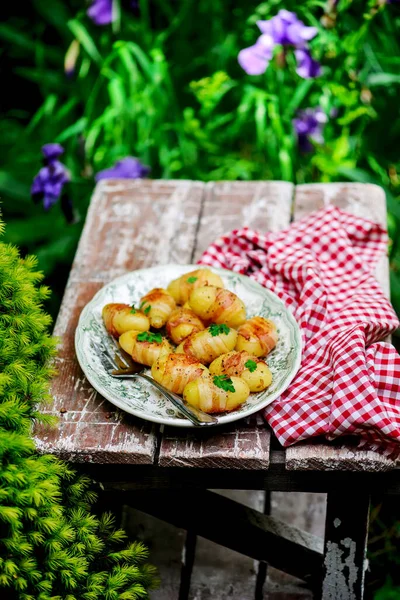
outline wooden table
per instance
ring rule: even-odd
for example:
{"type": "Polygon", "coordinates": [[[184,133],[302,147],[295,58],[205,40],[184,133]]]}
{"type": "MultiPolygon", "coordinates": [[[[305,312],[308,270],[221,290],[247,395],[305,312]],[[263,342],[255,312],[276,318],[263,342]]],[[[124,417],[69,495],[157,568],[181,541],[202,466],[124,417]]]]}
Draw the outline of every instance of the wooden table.
{"type": "MultiPolygon", "coordinates": [[[[128,504],[190,531],[192,537],[198,534],[305,580],[317,596],[329,600],[362,599],[370,493],[400,493],[400,479],[396,464],[374,452],[356,450],[351,440],[334,445],[318,441],[282,449],[259,415],[233,425],[210,431],[181,430],[154,425],[121,412],[99,395],[86,380],[75,358],[74,333],[82,308],[105,283],[126,272],[159,264],[196,262],[210,243],[222,233],[245,225],[261,230],[277,231],[314,210],[331,203],[353,213],[386,224],[385,194],[378,186],[359,184],[320,184],[295,186],[285,182],[212,182],[148,180],[101,181],[96,187],[55,328],[55,335],[60,337],[57,365],[59,373],[53,385],[54,404],[50,411],[60,416],[59,428],[51,431],[43,429],[37,431],[38,451],[52,453],[69,461],[101,483],[104,502],[108,505],[128,504]],[[322,491],[328,493],[325,541],[207,490],[214,488],[295,491],[322,491]]],[[[179,598],[183,599],[188,594],[193,547],[189,539],[179,598]]],[[[385,291],[389,293],[388,262],[384,256],[375,273],[385,291]]]]}

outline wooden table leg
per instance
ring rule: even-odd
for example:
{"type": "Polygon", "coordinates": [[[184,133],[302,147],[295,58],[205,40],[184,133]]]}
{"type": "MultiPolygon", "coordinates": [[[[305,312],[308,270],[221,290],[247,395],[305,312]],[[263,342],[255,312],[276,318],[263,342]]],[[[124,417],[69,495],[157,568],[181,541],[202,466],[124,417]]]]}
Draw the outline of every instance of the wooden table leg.
{"type": "Polygon", "coordinates": [[[365,565],[365,560],[367,541],[370,498],[369,494],[365,492],[349,492],[345,490],[338,492],[328,493],[322,585],[322,600],[362,600],[363,596],[365,565]]]}
{"type": "Polygon", "coordinates": [[[187,600],[189,597],[190,588],[192,572],[195,559],[196,544],[197,538],[196,533],[191,530],[187,530],[184,552],[182,559],[181,578],[178,600],[187,600]]]}

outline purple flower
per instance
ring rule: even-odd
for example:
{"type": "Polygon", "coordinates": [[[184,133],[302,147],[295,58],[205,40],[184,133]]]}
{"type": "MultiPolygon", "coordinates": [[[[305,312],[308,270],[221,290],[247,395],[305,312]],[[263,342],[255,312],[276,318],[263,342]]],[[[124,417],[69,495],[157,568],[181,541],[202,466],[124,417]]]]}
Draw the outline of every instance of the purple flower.
{"type": "Polygon", "coordinates": [[[276,16],[268,20],[258,21],[257,24],[262,34],[254,45],[244,49],[238,54],[238,61],[242,68],[250,75],[259,75],[265,72],[272,57],[273,51],[276,45],[290,46],[295,48],[295,53],[297,61],[297,72],[300,77],[305,78],[317,77],[321,71],[320,65],[317,61],[313,60],[307,47],[307,42],[316,36],[318,30],[314,27],[308,27],[299,19],[295,13],[284,10],[280,10],[276,16]]]}
{"type": "Polygon", "coordinates": [[[321,67],[320,63],[312,58],[310,53],[308,49],[302,49],[296,49],[295,54],[297,62],[297,66],[296,71],[299,76],[305,79],[318,77],[321,73],[321,67]]]}
{"type": "Polygon", "coordinates": [[[270,36],[273,40],[275,44],[286,45],[291,45],[297,48],[305,47],[307,42],[316,36],[318,30],[314,27],[308,27],[299,19],[295,13],[282,9],[276,16],[268,20],[259,20],[257,24],[261,32],[270,36]]]}
{"type": "Polygon", "coordinates": [[[113,10],[113,0],[93,0],[92,3],[87,12],[87,14],[92,20],[96,25],[107,25],[111,23],[114,19],[113,10]]]}
{"type": "Polygon", "coordinates": [[[298,111],[297,118],[293,120],[293,125],[297,134],[299,147],[304,152],[308,152],[312,150],[313,146],[310,141],[311,140],[317,143],[323,143],[324,140],[322,132],[325,124],[328,121],[328,117],[320,107],[316,107],[298,111]]]}
{"type": "Polygon", "coordinates": [[[117,162],[113,167],[101,171],[96,174],[95,179],[97,181],[104,179],[118,178],[127,179],[134,179],[146,177],[150,171],[150,167],[143,165],[136,157],[127,157],[117,162]]]}
{"type": "Polygon", "coordinates": [[[31,188],[31,193],[32,197],[35,202],[43,201],[43,207],[47,210],[58,201],[64,186],[70,179],[67,169],[61,162],[56,159],[65,151],[59,144],[46,144],[42,149],[45,166],[41,168],[39,172],[34,179],[31,188]]]}
{"type": "Polygon", "coordinates": [[[253,46],[243,49],[238,56],[238,61],[241,67],[250,75],[258,75],[264,73],[272,57],[274,42],[271,36],[264,34],[259,37],[257,41],[253,46]]]}
{"type": "Polygon", "coordinates": [[[44,160],[45,164],[51,163],[59,158],[64,152],[64,148],[60,144],[56,143],[50,143],[42,146],[42,152],[44,156],[44,160]]]}

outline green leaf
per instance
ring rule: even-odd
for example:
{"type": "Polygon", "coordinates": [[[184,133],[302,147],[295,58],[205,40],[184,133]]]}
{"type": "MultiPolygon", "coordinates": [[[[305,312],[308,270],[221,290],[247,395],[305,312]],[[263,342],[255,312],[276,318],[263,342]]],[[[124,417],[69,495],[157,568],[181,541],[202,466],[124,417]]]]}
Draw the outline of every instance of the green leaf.
{"type": "Polygon", "coordinates": [[[230,378],[226,375],[221,375],[217,376],[213,376],[213,382],[216,386],[225,391],[234,393],[236,391],[233,382],[231,378],[230,378]]]}
{"type": "Polygon", "coordinates": [[[285,108],[285,114],[286,118],[292,118],[304,99],[307,95],[311,88],[314,83],[314,79],[307,79],[298,85],[295,92],[292,97],[292,98],[285,108]]]}
{"type": "Polygon", "coordinates": [[[214,337],[223,334],[228,335],[230,331],[230,328],[225,324],[214,324],[210,325],[209,330],[210,334],[214,337]]]}
{"type": "Polygon", "coordinates": [[[366,83],[368,87],[384,86],[388,86],[394,84],[400,84],[400,75],[389,73],[374,73],[369,76],[366,83]]]}
{"type": "Polygon", "coordinates": [[[73,19],[73,20],[68,21],[67,25],[70,30],[79,41],[88,54],[92,59],[92,60],[98,64],[102,64],[102,58],[92,38],[84,26],[77,20],[73,19]]]}
{"type": "Polygon", "coordinates": [[[151,305],[149,305],[143,310],[145,311],[143,311],[145,315],[148,315],[151,309],[151,305]]]}
{"type": "Polygon", "coordinates": [[[137,340],[140,341],[161,344],[163,340],[162,335],[159,333],[155,333],[147,331],[148,332],[142,332],[137,335],[137,340]]]}
{"type": "Polygon", "coordinates": [[[77,121],[67,128],[58,136],[55,141],[59,143],[65,142],[68,139],[76,136],[83,132],[85,128],[87,123],[87,118],[83,117],[77,121]]]}
{"type": "Polygon", "coordinates": [[[257,369],[257,364],[254,360],[250,359],[248,360],[247,360],[244,366],[252,373],[257,369]]]}
{"type": "Polygon", "coordinates": [[[361,117],[367,115],[371,117],[375,116],[375,112],[369,107],[363,106],[359,106],[359,107],[346,113],[344,116],[337,120],[338,124],[344,126],[349,124],[361,117]]]}
{"type": "Polygon", "coordinates": [[[43,118],[48,118],[53,112],[57,103],[58,97],[54,94],[50,94],[32,118],[26,129],[27,133],[31,133],[32,131],[38,124],[43,118]]]}
{"type": "Polygon", "coordinates": [[[187,278],[187,283],[191,284],[195,283],[198,279],[198,277],[192,277],[194,276],[187,278]]]}
{"type": "Polygon", "coordinates": [[[135,307],[133,304],[131,307],[130,313],[132,314],[136,314],[136,312],[137,312],[135,307]]]}

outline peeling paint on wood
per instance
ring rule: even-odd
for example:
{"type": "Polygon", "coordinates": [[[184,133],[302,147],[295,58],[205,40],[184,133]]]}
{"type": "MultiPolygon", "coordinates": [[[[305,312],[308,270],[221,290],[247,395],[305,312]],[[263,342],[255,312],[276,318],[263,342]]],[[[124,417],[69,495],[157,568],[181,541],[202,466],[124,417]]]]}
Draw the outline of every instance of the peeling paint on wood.
{"type": "MultiPolygon", "coordinates": [[[[294,185],[283,182],[211,182],[206,184],[204,201],[197,234],[193,260],[198,260],[203,252],[216,238],[233,229],[247,226],[264,231],[269,230],[276,231],[288,226],[290,222],[294,185]]],[[[261,416],[256,416],[248,420],[215,432],[188,432],[166,429],[161,442],[159,460],[160,466],[182,466],[243,469],[265,469],[269,468],[270,432],[261,416]]]]}
{"type": "Polygon", "coordinates": [[[127,271],[169,262],[190,263],[204,191],[204,183],[185,181],[180,182],[127,180],[123,182],[103,181],[96,187],[66,289],[54,332],[60,339],[57,363],[58,375],[53,382],[52,391],[55,400],[49,411],[59,417],[59,425],[56,429],[36,428],[36,442],[39,452],[50,452],[73,462],[152,464],[156,455],[158,427],[120,411],[99,395],[86,380],[75,358],[74,334],[82,309],[104,283],[127,271]]]}
{"type": "Polygon", "coordinates": [[[325,600],[356,600],[356,596],[353,590],[357,579],[357,568],[355,564],[355,542],[349,538],[345,538],[338,543],[327,542],[326,552],[324,562],[326,569],[326,575],[323,584],[323,596],[325,600]]]}
{"type": "Polygon", "coordinates": [[[369,498],[368,494],[355,493],[350,495],[337,492],[328,495],[322,589],[322,600],[362,600],[363,593],[369,510],[369,498]]]}

